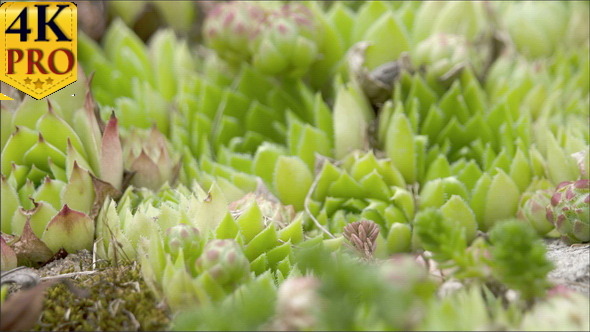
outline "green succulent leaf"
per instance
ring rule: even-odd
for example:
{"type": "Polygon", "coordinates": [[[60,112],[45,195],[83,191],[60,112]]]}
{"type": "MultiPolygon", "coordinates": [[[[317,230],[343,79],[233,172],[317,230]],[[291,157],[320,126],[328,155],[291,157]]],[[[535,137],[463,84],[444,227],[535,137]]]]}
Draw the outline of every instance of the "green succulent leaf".
{"type": "Polygon", "coordinates": [[[306,164],[301,159],[294,157],[280,156],[277,160],[274,172],[273,183],[278,196],[285,205],[292,205],[298,210],[302,210],[303,208],[305,198],[312,184],[312,175],[306,164]]]}

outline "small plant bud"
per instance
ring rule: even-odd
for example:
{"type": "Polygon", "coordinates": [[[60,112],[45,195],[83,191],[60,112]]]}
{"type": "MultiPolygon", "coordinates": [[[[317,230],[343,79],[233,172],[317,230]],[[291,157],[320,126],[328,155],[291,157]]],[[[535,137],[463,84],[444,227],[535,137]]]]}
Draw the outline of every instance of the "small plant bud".
{"type": "Polygon", "coordinates": [[[377,242],[376,240],[380,230],[378,225],[372,221],[368,220],[362,220],[346,225],[344,229],[344,236],[353,246],[357,250],[367,259],[371,257],[376,248],[377,242]]]}

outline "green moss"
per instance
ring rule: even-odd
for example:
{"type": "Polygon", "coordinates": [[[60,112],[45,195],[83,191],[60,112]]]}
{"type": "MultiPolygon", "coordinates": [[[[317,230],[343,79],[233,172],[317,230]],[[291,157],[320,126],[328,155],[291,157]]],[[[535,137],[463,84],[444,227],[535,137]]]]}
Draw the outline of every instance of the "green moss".
{"type": "Polygon", "coordinates": [[[96,274],[78,277],[74,281],[75,286],[88,291],[89,295],[85,297],[78,296],[70,291],[66,285],[59,284],[47,290],[44,302],[44,309],[38,324],[34,327],[33,331],[119,331],[160,331],[166,329],[170,320],[169,311],[165,306],[160,305],[141,277],[138,264],[113,267],[96,274]]]}

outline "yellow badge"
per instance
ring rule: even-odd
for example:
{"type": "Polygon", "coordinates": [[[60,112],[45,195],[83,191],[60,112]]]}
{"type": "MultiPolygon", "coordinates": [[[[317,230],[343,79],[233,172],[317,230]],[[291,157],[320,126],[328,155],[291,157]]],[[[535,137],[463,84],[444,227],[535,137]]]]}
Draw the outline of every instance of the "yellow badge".
{"type": "Polygon", "coordinates": [[[2,66],[0,80],[12,86],[37,99],[41,99],[76,81],[77,77],[77,6],[71,2],[5,2],[0,5],[0,62],[2,66]]]}

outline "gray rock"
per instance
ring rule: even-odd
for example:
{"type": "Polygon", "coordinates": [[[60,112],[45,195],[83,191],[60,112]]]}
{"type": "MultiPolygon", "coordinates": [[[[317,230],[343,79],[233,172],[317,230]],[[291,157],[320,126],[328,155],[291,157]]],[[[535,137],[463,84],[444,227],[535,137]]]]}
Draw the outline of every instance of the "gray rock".
{"type": "Polygon", "coordinates": [[[550,281],[556,284],[563,285],[585,294],[590,297],[590,244],[584,244],[568,245],[558,239],[546,239],[547,249],[547,257],[553,262],[555,266],[554,270],[549,273],[548,277],[550,281]]]}

